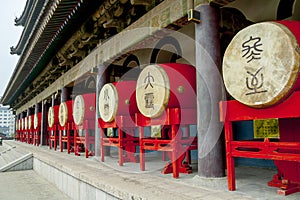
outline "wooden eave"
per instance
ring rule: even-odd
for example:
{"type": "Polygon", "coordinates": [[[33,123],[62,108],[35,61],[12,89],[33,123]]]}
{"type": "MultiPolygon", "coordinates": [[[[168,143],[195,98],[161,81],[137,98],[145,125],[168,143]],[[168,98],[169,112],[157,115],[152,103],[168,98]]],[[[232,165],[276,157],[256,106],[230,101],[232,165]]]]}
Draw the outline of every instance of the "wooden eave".
{"type": "Polygon", "coordinates": [[[29,38],[33,31],[39,23],[40,13],[44,12],[43,11],[44,1],[42,1],[30,2],[30,8],[27,8],[28,6],[28,2],[30,1],[27,1],[26,8],[25,8],[26,12],[26,14],[24,14],[20,20],[20,24],[22,22],[24,29],[22,33],[19,41],[16,47],[11,47],[11,54],[15,54],[20,55],[23,51],[25,48],[29,38]]]}
{"type": "Polygon", "coordinates": [[[75,1],[71,0],[63,0],[59,1],[49,1],[47,5],[45,5],[45,9],[40,18],[39,23],[33,33],[30,34],[28,41],[23,51],[7,87],[2,99],[2,104],[8,105],[12,104],[15,100],[29,85],[39,74],[50,60],[61,47],[68,38],[77,30],[79,25],[82,24],[83,20],[97,9],[100,3],[96,0],[79,0],[75,1]]]}
{"type": "MultiPolygon", "coordinates": [[[[24,8],[23,12],[20,17],[15,19],[15,25],[18,26],[25,26],[26,22],[28,19],[32,9],[33,8],[34,0],[27,0],[25,6],[25,10],[24,8]]],[[[42,2],[44,1],[40,1],[38,2],[42,2]]]]}

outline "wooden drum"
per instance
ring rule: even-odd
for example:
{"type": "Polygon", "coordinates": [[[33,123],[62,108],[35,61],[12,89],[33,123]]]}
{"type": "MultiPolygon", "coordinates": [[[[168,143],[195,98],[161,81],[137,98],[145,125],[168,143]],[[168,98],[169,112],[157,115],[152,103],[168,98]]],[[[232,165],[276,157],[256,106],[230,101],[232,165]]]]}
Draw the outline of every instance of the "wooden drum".
{"type": "Polygon", "coordinates": [[[72,110],[72,106],[73,102],[72,100],[68,100],[70,101],[63,102],[60,104],[59,109],[59,113],[58,115],[60,127],[61,126],[63,127],[67,125],[67,122],[73,122],[72,110]]]}
{"type": "Polygon", "coordinates": [[[19,131],[22,130],[22,120],[20,118],[18,121],[18,129],[19,131]]]}
{"type": "Polygon", "coordinates": [[[33,123],[34,115],[29,115],[27,119],[28,121],[28,128],[30,131],[33,127],[33,123]]]}
{"type": "Polygon", "coordinates": [[[33,128],[36,129],[40,127],[41,127],[41,115],[42,115],[39,111],[39,113],[34,114],[33,119],[33,128]]]}
{"type": "Polygon", "coordinates": [[[83,124],[84,120],[94,120],[95,118],[95,105],[96,97],[95,93],[91,93],[89,94],[77,95],[74,101],[73,110],[73,115],[74,123],[79,126],[83,124]]]}
{"type": "Polygon", "coordinates": [[[25,117],[24,122],[24,128],[27,132],[28,128],[28,117],[25,117]]]}
{"type": "Polygon", "coordinates": [[[56,106],[50,107],[48,111],[48,125],[51,129],[52,128],[54,124],[58,124],[59,122],[58,116],[59,112],[59,107],[57,104],[56,106]]]}
{"type": "Polygon", "coordinates": [[[144,68],[141,72],[137,80],[136,93],[137,105],[139,110],[143,115],[147,117],[154,118],[158,117],[163,114],[166,108],[196,108],[196,71],[195,67],[187,64],[170,63],[168,64],[156,64],[150,65],[144,68]]]}
{"type": "Polygon", "coordinates": [[[230,95],[238,101],[246,105],[257,108],[267,107],[279,103],[288,97],[292,92],[300,89],[300,81],[298,77],[298,73],[300,68],[300,50],[299,46],[300,40],[300,22],[296,21],[278,21],[274,22],[263,22],[252,25],[244,29],[237,33],[230,43],[225,52],[223,62],[223,75],[225,86],[230,95]]]}
{"type": "Polygon", "coordinates": [[[16,131],[19,131],[19,120],[16,120],[15,127],[16,131]]]}
{"type": "Polygon", "coordinates": [[[99,102],[99,108],[98,106],[99,112],[101,117],[104,122],[112,122],[118,114],[119,115],[126,115],[128,116],[133,115],[138,111],[136,103],[135,95],[136,81],[119,81],[121,82],[109,83],[105,84],[100,91],[98,100],[99,102]]]}

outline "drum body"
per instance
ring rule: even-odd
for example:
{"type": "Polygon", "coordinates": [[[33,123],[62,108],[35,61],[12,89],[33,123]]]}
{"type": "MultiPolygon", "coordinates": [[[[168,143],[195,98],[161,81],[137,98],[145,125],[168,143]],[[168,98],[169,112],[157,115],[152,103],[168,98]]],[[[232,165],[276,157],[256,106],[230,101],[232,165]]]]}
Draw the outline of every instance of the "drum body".
{"type": "Polygon", "coordinates": [[[59,123],[62,128],[63,127],[67,125],[67,122],[73,122],[73,118],[72,114],[73,108],[73,100],[69,100],[65,102],[62,102],[59,107],[59,115],[58,113],[59,123]]]}
{"type": "Polygon", "coordinates": [[[33,120],[33,127],[35,130],[41,127],[41,119],[42,113],[40,112],[35,114],[34,113],[33,120]]]}
{"type": "Polygon", "coordinates": [[[20,118],[18,121],[18,130],[21,131],[22,129],[22,120],[20,118]]]}
{"type": "Polygon", "coordinates": [[[21,130],[24,131],[25,131],[25,118],[22,118],[21,121],[21,130]]]}
{"type": "Polygon", "coordinates": [[[133,115],[138,111],[136,103],[136,97],[135,99],[136,93],[135,91],[136,87],[136,81],[119,81],[121,82],[108,83],[103,86],[99,94],[99,100],[98,98],[99,104],[99,112],[101,117],[103,121],[108,122],[112,122],[115,118],[117,116],[123,115],[130,116],[128,115],[133,115]]]}
{"type": "Polygon", "coordinates": [[[82,125],[85,120],[94,120],[95,118],[95,108],[96,94],[94,93],[91,93],[87,94],[77,95],[74,101],[73,108],[73,115],[74,123],[77,125],[82,125]]]}
{"type": "Polygon", "coordinates": [[[59,105],[55,105],[55,106],[49,108],[48,113],[48,126],[51,128],[53,128],[53,126],[59,123],[58,114],[59,116],[59,105]]]}
{"type": "Polygon", "coordinates": [[[139,110],[144,116],[153,118],[158,117],[164,112],[166,108],[196,108],[196,71],[195,67],[187,64],[170,63],[168,64],[156,64],[150,65],[144,68],[140,74],[137,81],[136,92],[137,105],[139,110]]]}
{"type": "Polygon", "coordinates": [[[258,108],[262,108],[271,106],[281,102],[289,96],[292,92],[300,89],[300,81],[298,76],[300,67],[300,50],[299,46],[300,38],[300,22],[296,21],[278,21],[274,22],[265,22],[259,23],[249,26],[237,33],[228,46],[225,52],[223,62],[223,76],[225,86],[230,95],[238,101],[248,106],[258,108]]]}
{"type": "Polygon", "coordinates": [[[28,131],[28,116],[24,118],[24,127],[25,131],[28,131]]]}
{"type": "Polygon", "coordinates": [[[20,119],[16,120],[15,125],[16,132],[17,131],[19,131],[19,120],[20,119]]]}
{"type": "Polygon", "coordinates": [[[35,115],[29,115],[27,118],[28,122],[27,127],[29,130],[33,129],[33,126],[34,122],[33,124],[34,116],[35,115]]]}

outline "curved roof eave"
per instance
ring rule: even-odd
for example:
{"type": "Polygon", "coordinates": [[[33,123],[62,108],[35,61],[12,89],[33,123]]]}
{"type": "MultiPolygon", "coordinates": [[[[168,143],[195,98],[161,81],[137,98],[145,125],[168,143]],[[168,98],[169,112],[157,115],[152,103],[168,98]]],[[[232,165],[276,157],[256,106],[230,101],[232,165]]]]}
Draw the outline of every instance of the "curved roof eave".
{"type": "Polygon", "coordinates": [[[32,10],[32,12],[26,14],[27,19],[26,22],[25,26],[19,41],[16,47],[11,47],[11,51],[10,54],[14,54],[21,55],[22,52],[25,48],[26,42],[27,42],[30,35],[35,28],[35,27],[39,20],[39,18],[42,12],[42,9],[44,5],[44,1],[36,1],[35,4],[31,4],[32,6],[32,8],[26,10],[32,10]]]}
{"type": "MultiPolygon", "coordinates": [[[[26,1],[25,10],[24,8],[23,12],[20,17],[15,19],[15,25],[18,26],[25,26],[27,20],[32,8],[32,4],[34,3],[34,0],[28,0],[26,1]]],[[[40,2],[42,2],[41,0],[40,2]]]]}
{"type": "Polygon", "coordinates": [[[79,25],[83,23],[83,21],[95,11],[101,3],[99,0],[59,0],[60,2],[55,7],[52,13],[48,9],[49,15],[43,16],[42,20],[46,20],[46,23],[41,25],[40,29],[35,31],[37,35],[34,39],[32,33],[28,40],[34,40],[34,45],[30,47],[31,42],[27,43],[10,80],[2,99],[2,104],[11,105],[16,99],[29,85],[38,75],[42,71],[44,66],[48,63],[55,53],[64,43],[70,36],[70,34],[78,29],[79,25]]]}

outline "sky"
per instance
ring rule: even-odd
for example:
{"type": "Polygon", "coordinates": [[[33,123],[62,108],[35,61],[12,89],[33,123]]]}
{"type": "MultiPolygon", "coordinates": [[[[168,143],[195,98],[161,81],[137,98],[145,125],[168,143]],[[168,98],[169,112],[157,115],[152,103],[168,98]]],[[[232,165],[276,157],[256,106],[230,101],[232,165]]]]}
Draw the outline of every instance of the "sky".
{"type": "Polygon", "coordinates": [[[3,95],[10,79],[18,61],[19,56],[10,54],[10,47],[16,47],[18,43],[23,30],[23,26],[15,26],[15,18],[19,18],[22,14],[26,4],[26,0],[11,0],[7,1],[0,7],[0,24],[1,28],[0,35],[0,96],[4,96],[3,95]]]}

